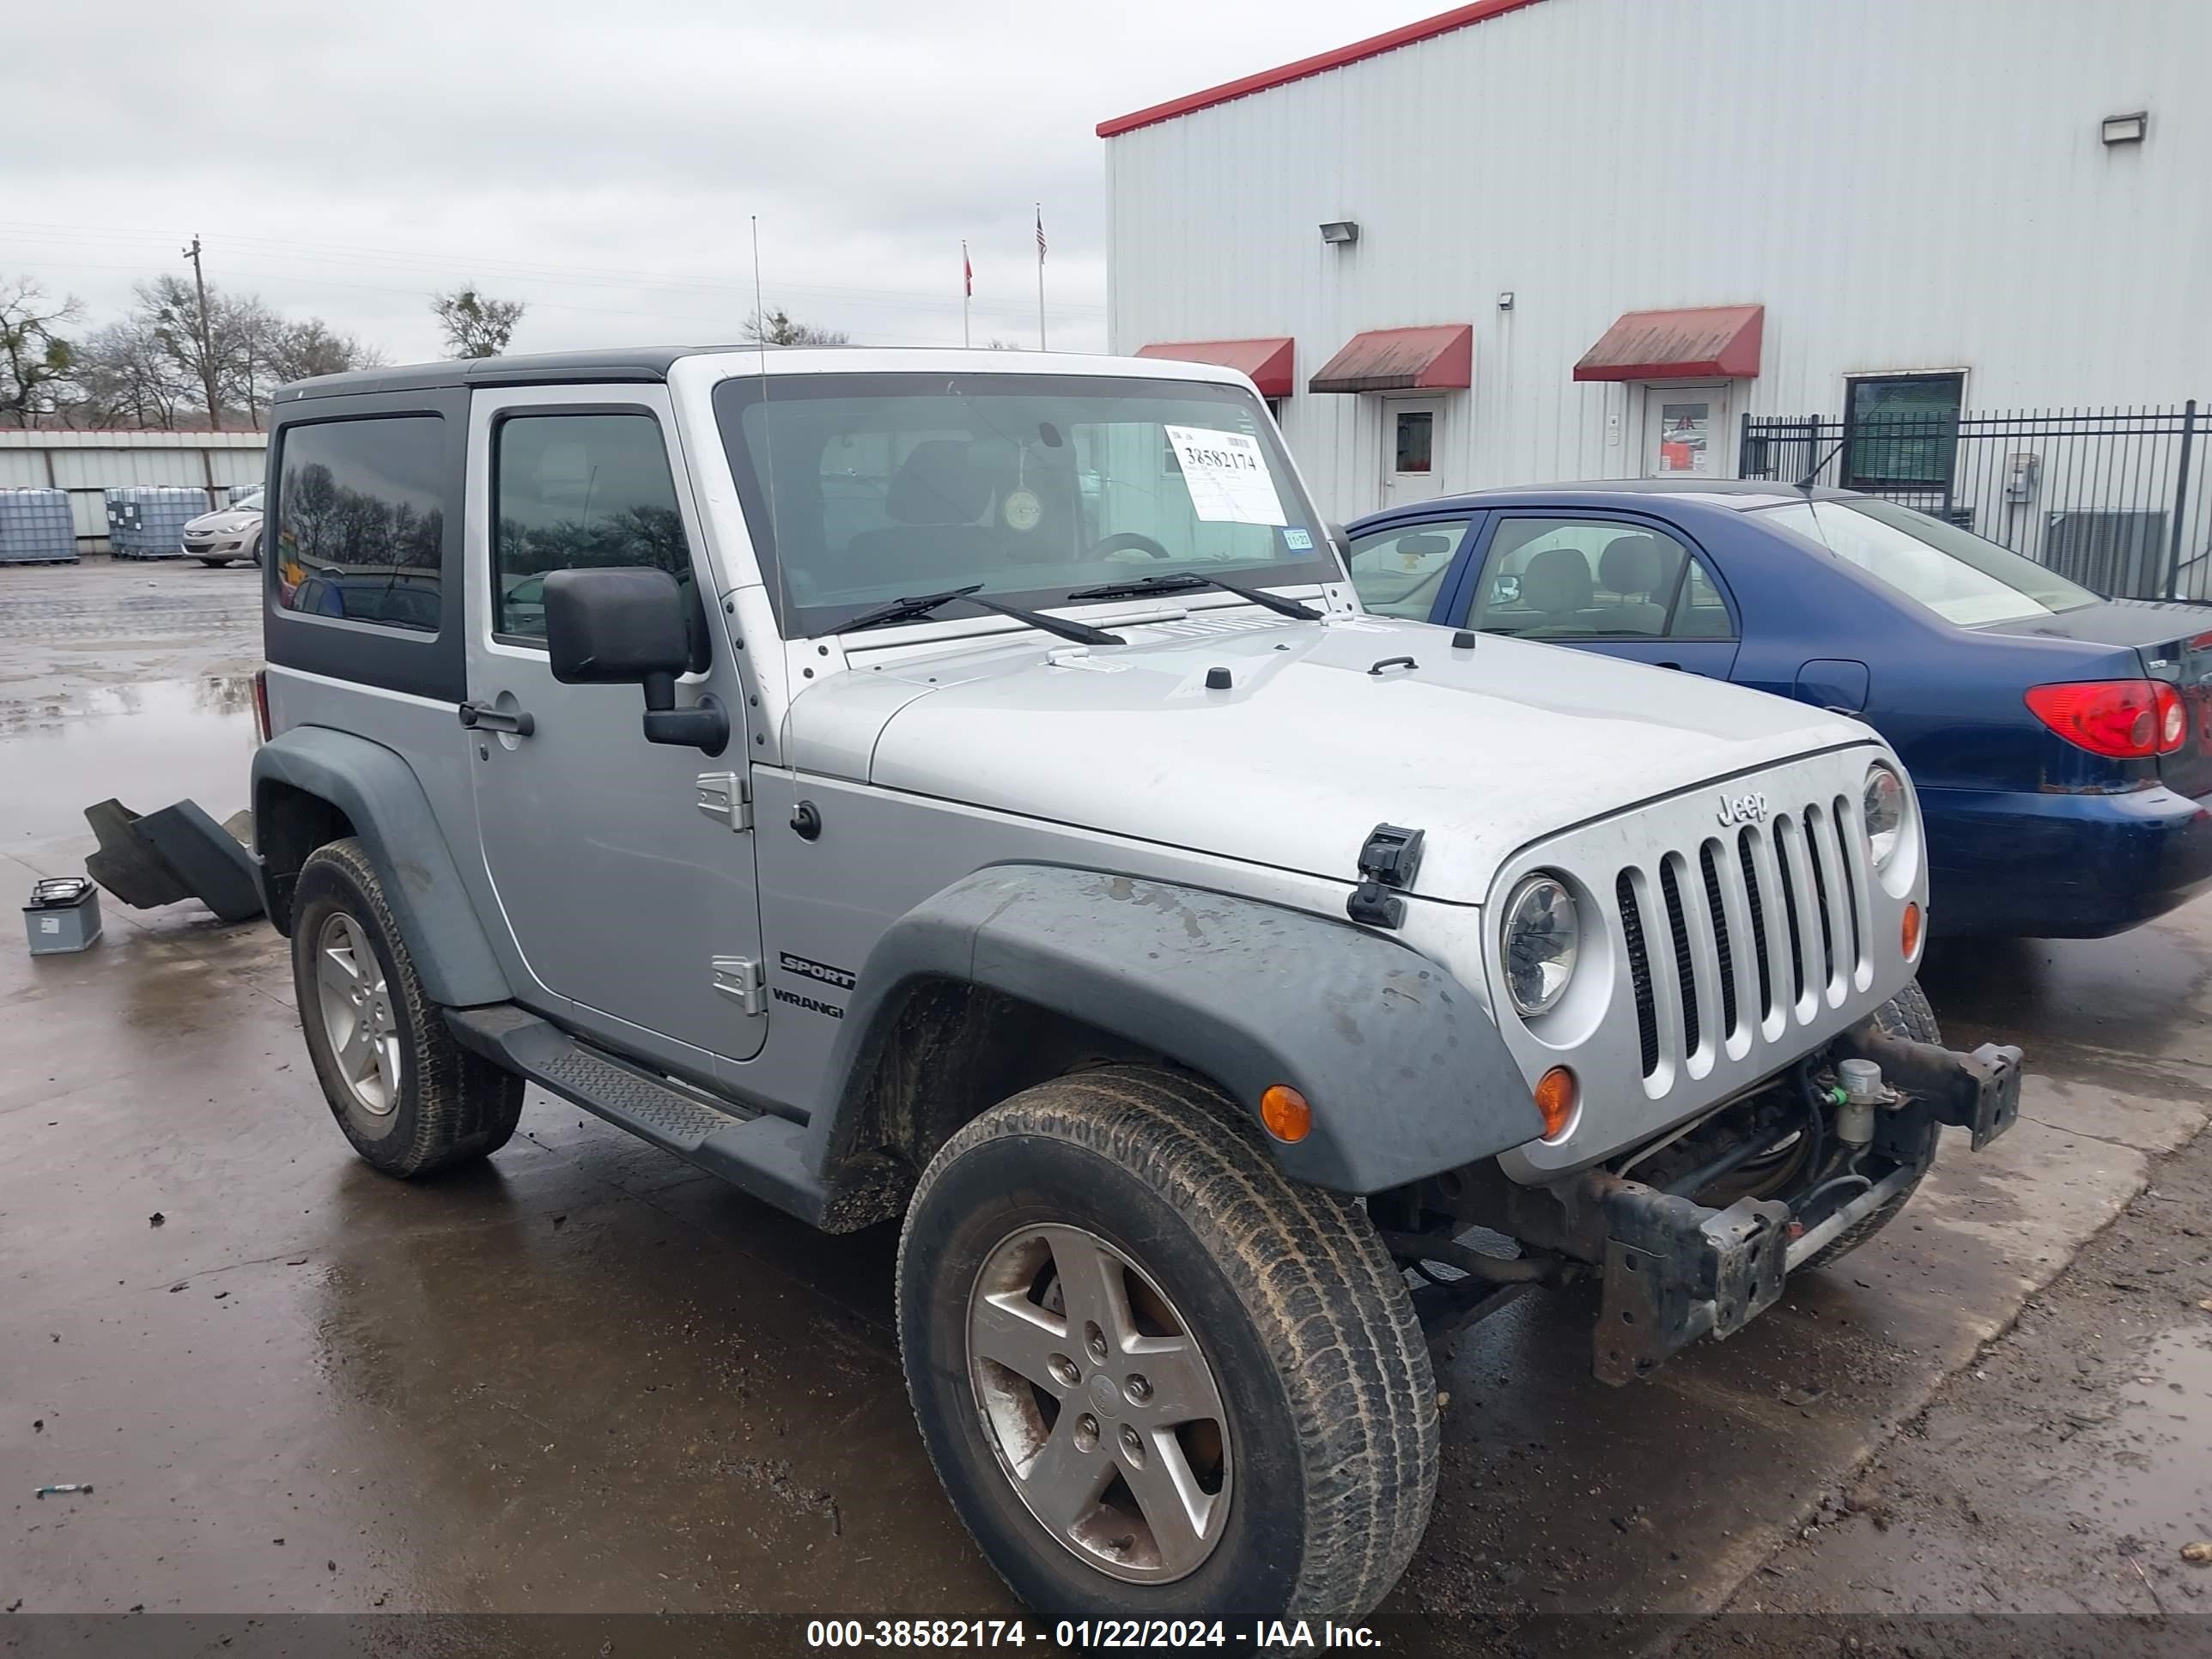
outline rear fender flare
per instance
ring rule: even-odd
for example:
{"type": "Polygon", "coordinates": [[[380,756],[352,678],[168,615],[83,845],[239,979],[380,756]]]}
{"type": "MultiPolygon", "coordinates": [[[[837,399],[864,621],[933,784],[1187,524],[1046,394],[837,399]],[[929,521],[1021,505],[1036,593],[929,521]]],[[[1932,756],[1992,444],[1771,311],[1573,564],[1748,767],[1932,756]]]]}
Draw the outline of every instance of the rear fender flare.
{"type": "Polygon", "coordinates": [[[374,868],[429,998],[441,1006],[465,1007],[508,1000],[512,990],[485,934],[420,780],[398,752],[358,736],[326,727],[299,726],[283,732],[256,751],[252,771],[256,861],[269,914],[282,927],[288,927],[290,881],[305,851],[283,843],[283,787],[325,802],[344,816],[374,868]]]}
{"type": "Polygon", "coordinates": [[[837,1104],[810,1121],[809,1165],[827,1176],[848,1153],[876,1067],[911,996],[933,981],[972,985],[1042,1006],[1213,1079],[1255,1115],[1262,1091],[1278,1082],[1297,1087],[1313,1105],[1313,1131],[1299,1143],[1267,1142],[1292,1177],[1342,1193],[1376,1193],[1490,1157],[1544,1133],[1528,1085],[1481,1001],[1446,969],[1395,939],[1320,915],[1189,887],[1054,866],[993,866],[954,883],[902,916],[879,939],[860,974],[831,1063],[837,1104]]]}

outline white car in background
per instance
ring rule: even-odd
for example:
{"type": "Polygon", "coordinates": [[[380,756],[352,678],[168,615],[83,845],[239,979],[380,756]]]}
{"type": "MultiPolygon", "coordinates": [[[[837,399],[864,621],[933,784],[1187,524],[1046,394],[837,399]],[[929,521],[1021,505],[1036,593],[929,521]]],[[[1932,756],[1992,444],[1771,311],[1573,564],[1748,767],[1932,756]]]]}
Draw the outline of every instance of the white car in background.
{"type": "Polygon", "coordinates": [[[184,555],[197,558],[210,568],[221,568],[243,558],[259,565],[264,515],[264,490],[257,486],[228,507],[188,520],[180,533],[184,555]]]}

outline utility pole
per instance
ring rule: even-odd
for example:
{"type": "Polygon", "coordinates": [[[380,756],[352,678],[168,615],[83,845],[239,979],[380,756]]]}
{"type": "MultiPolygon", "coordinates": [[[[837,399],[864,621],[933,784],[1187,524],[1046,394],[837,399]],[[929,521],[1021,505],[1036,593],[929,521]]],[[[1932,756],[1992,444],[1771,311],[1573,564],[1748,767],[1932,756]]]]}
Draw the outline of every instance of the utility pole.
{"type": "Polygon", "coordinates": [[[181,254],[192,263],[198,305],[195,330],[200,376],[212,430],[222,430],[220,401],[217,390],[205,285],[202,266],[202,241],[196,232],[191,244],[181,254]]]}

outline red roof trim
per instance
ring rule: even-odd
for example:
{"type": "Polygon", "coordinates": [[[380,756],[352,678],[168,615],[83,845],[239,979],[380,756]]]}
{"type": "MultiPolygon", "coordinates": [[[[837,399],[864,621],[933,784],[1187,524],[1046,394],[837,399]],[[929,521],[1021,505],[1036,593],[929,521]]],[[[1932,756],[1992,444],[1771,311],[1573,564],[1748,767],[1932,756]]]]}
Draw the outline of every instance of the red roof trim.
{"type": "Polygon", "coordinates": [[[1477,0],[1444,13],[1330,51],[1102,122],[1096,129],[1098,137],[1106,138],[1322,73],[1538,3],[1538,0],[1477,0]]]}
{"type": "Polygon", "coordinates": [[[1758,377],[1763,340],[1764,305],[1754,304],[1626,313],[1618,319],[1574,367],[1572,380],[1581,382],[1758,377]]]}
{"type": "Polygon", "coordinates": [[[1249,375],[1263,398],[1279,398],[1291,395],[1294,388],[1294,338],[1288,337],[1267,337],[1248,339],[1151,343],[1139,348],[1135,355],[1144,358],[1193,362],[1229,368],[1249,375]]]}

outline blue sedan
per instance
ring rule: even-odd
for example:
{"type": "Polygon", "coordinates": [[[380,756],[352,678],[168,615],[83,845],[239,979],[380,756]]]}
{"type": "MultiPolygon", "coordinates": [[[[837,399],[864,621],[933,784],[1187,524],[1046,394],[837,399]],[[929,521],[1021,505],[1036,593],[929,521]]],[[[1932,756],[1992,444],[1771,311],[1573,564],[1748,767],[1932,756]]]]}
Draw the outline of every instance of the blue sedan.
{"type": "Polygon", "coordinates": [[[1889,739],[1913,775],[1931,849],[1931,925],[1937,932],[2041,937],[2105,937],[2162,914],[2212,884],[2212,610],[2196,604],[2108,599],[1968,532],[1872,495],[1747,483],[1628,481],[1482,491],[1394,509],[1349,526],[1353,580],[1368,608],[1389,615],[1546,641],[1732,682],[1861,716],[1889,739]]]}

